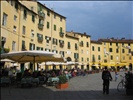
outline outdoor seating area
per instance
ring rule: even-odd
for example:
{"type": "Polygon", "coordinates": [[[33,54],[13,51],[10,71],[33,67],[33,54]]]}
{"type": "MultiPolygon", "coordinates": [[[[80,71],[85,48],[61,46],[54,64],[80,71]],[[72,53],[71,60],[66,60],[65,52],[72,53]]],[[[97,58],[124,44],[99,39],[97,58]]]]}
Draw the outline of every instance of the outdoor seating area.
{"type": "MultiPolygon", "coordinates": [[[[81,76],[84,76],[88,74],[93,74],[93,72],[91,71],[84,70],[77,68],[70,69],[68,70],[69,69],[51,70],[47,71],[42,69],[39,71],[35,71],[33,72],[29,69],[24,69],[26,70],[22,73],[23,72],[18,72],[14,69],[12,67],[12,71],[11,69],[3,69],[1,73],[1,86],[7,86],[16,85],[16,87],[23,87],[21,88],[28,87],[36,87],[40,85],[53,86],[57,86],[55,85],[59,83],[59,76],[61,75],[65,75],[68,82],[71,78],[81,76]]],[[[93,71],[96,73],[97,73],[97,71],[93,71]]]]}

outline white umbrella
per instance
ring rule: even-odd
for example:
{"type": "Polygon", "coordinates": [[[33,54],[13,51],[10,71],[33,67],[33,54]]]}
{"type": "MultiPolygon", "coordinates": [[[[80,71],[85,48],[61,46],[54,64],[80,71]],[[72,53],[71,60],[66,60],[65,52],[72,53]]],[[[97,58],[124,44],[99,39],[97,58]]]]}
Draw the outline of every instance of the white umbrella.
{"type": "Polygon", "coordinates": [[[7,59],[0,59],[0,62],[15,62],[13,60],[7,59]]]}
{"type": "Polygon", "coordinates": [[[1,54],[1,59],[5,59],[6,58],[12,60],[16,62],[22,63],[27,62],[33,62],[34,64],[34,68],[35,66],[35,62],[40,62],[53,61],[60,62],[64,62],[64,60],[62,56],[63,55],[52,53],[54,52],[39,51],[16,51],[18,52],[13,52],[1,54]]]}
{"type": "Polygon", "coordinates": [[[60,54],[56,54],[52,52],[40,51],[16,51],[18,52],[13,52],[1,54],[1,59],[7,58],[8,59],[12,60],[16,62],[22,63],[27,62],[40,62],[53,61],[60,62],[64,62],[63,58],[60,54]]]}

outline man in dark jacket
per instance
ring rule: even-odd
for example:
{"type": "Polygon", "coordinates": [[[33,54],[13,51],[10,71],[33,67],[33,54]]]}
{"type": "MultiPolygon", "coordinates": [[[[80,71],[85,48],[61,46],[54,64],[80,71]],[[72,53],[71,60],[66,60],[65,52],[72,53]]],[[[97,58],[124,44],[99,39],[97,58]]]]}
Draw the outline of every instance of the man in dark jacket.
{"type": "Polygon", "coordinates": [[[111,74],[108,70],[106,66],[105,69],[102,73],[103,85],[103,94],[106,94],[104,93],[109,94],[109,86],[110,82],[112,79],[112,78],[111,74]]]}

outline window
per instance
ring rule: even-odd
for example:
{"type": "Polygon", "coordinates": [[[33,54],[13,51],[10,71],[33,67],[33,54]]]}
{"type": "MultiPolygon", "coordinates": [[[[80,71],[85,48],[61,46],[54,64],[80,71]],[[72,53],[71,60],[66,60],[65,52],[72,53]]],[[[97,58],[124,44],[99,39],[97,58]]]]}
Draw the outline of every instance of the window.
{"type": "Polygon", "coordinates": [[[25,20],[27,16],[27,12],[24,8],[24,13],[23,17],[25,20]]]}
{"type": "Polygon", "coordinates": [[[101,60],[101,58],[99,54],[98,56],[98,60],[101,60]]]}
{"type": "Polygon", "coordinates": [[[118,46],[118,43],[116,43],[116,46],[118,46]]]}
{"type": "Polygon", "coordinates": [[[124,46],[124,43],[122,43],[122,46],[124,46]]]}
{"type": "Polygon", "coordinates": [[[106,45],[105,41],[104,44],[105,45],[106,45]]]}
{"type": "Polygon", "coordinates": [[[30,42],[29,49],[30,50],[35,50],[35,44],[31,43],[30,42]]]}
{"type": "Polygon", "coordinates": [[[54,19],[56,19],[56,14],[54,14],[54,19]]]}
{"type": "Polygon", "coordinates": [[[64,58],[65,54],[64,56],[64,51],[60,51],[60,53],[64,58]]]}
{"type": "Polygon", "coordinates": [[[130,43],[128,43],[128,46],[130,46],[130,43]]]}
{"type": "Polygon", "coordinates": [[[81,45],[83,48],[83,44],[84,44],[82,40],[80,43],[80,47],[81,45]]]}
{"type": "Polygon", "coordinates": [[[110,41],[110,46],[112,46],[112,43],[110,41]]]}
{"type": "Polygon", "coordinates": [[[89,47],[89,43],[87,42],[86,46],[89,47]]]}
{"type": "Polygon", "coordinates": [[[120,50],[116,49],[116,53],[119,53],[119,51],[120,50]]]}
{"type": "Polygon", "coordinates": [[[3,20],[2,25],[6,26],[7,22],[7,14],[3,13],[3,20]]]}
{"type": "Polygon", "coordinates": [[[60,17],[60,21],[62,22],[62,17],[60,17]]]}
{"type": "Polygon", "coordinates": [[[25,51],[26,50],[25,41],[22,40],[22,51],[25,51]]]}
{"type": "Polygon", "coordinates": [[[16,42],[14,41],[12,41],[12,51],[16,51],[16,42]]]}
{"type": "Polygon", "coordinates": [[[48,42],[52,39],[50,37],[46,36],[45,35],[46,43],[50,43],[48,42]]]}
{"type": "Polygon", "coordinates": [[[47,10],[47,15],[50,16],[50,12],[51,11],[47,10]]]}
{"type": "Polygon", "coordinates": [[[32,15],[32,22],[35,22],[35,17],[36,16],[32,15]]]}
{"type": "Polygon", "coordinates": [[[34,9],[33,5],[31,8],[32,12],[34,9]]]}
{"type": "Polygon", "coordinates": [[[94,51],[94,46],[92,46],[92,51],[94,51]]]}
{"type": "Polygon", "coordinates": [[[50,49],[46,48],[45,51],[50,52],[50,49]]]}
{"type": "Polygon", "coordinates": [[[18,5],[15,1],[15,9],[18,10],[18,5]]]}
{"type": "Polygon", "coordinates": [[[111,54],[110,59],[113,60],[113,56],[111,54]]]}
{"type": "Polygon", "coordinates": [[[39,33],[37,33],[38,42],[43,42],[43,35],[39,33]]]}
{"type": "Polygon", "coordinates": [[[43,48],[41,47],[36,47],[36,50],[41,51],[43,51],[43,48]]]}
{"type": "Polygon", "coordinates": [[[84,61],[84,58],[82,56],[81,60],[84,61]]]}
{"type": "Polygon", "coordinates": [[[89,61],[89,58],[87,58],[87,61],[89,61]]]}
{"type": "Polygon", "coordinates": [[[109,52],[113,52],[112,48],[109,48],[109,52]]]}
{"type": "Polygon", "coordinates": [[[68,42],[68,47],[70,50],[70,42],[68,42]]]}
{"type": "Polygon", "coordinates": [[[22,29],[22,34],[25,34],[26,32],[26,27],[24,25],[22,29]]]}
{"type": "Polygon", "coordinates": [[[62,27],[60,27],[60,32],[62,32],[62,27]]]}
{"type": "Polygon", "coordinates": [[[92,55],[92,62],[95,62],[95,55],[92,55]]]}
{"type": "Polygon", "coordinates": [[[98,51],[100,51],[100,47],[98,47],[98,51]]]}
{"type": "Polygon", "coordinates": [[[56,32],[56,25],[54,25],[54,29],[56,32]]]}
{"type": "Polygon", "coordinates": [[[49,28],[49,22],[47,22],[47,28],[49,28]]]}
{"type": "Polygon", "coordinates": [[[78,57],[78,53],[74,53],[74,58],[77,59],[78,57]]]}
{"type": "Polygon", "coordinates": [[[16,32],[16,26],[13,26],[13,31],[16,32]]]}
{"type": "Polygon", "coordinates": [[[17,19],[17,16],[15,14],[14,16],[14,21],[18,20],[17,19]]]}
{"type": "Polygon", "coordinates": [[[125,53],[125,51],[126,50],[122,49],[122,53],[125,53]]]}
{"type": "Polygon", "coordinates": [[[31,30],[31,37],[34,37],[34,30],[31,30]]]}
{"type": "Polygon", "coordinates": [[[79,49],[78,48],[78,46],[76,42],[75,44],[75,50],[79,49]]]}

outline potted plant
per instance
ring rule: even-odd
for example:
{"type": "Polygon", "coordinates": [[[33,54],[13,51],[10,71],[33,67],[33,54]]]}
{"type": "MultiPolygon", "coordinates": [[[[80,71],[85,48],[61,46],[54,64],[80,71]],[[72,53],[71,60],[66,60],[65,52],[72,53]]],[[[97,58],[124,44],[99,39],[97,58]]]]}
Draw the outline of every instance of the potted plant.
{"type": "Polygon", "coordinates": [[[59,78],[59,82],[56,87],[58,89],[63,89],[68,88],[68,82],[66,76],[67,75],[61,75],[57,78],[59,78]]]}

